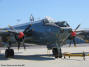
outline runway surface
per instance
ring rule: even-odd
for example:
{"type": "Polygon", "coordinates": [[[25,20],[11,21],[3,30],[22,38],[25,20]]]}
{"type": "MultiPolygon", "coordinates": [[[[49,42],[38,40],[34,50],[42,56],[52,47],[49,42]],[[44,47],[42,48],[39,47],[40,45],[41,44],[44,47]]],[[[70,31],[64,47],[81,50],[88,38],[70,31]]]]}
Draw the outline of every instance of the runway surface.
{"type": "MultiPolygon", "coordinates": [[[[71,58],[66,57],[66,59],[62,58],[63,59],[56,59],[52,56],[52,52],[50,50],[50,53],[47,53],[47,49],[46,46],[30,46],[32,47],[28,47],[24,52],[24,49],[21,48],[19,51],[15,48],[14,47],[15,53],[15,57],[14,58],[10,58],[8,59],[4,57],[4,54],[5,48],[0,48],[1,53],[0,54],[0,67],[89,67],[89,56],[87,56],[86,55],[85,60],[84,62],[83,57],[69,57],[71,58]]],[[[62,53],[67,52],[76,53],[85,51],[83,52],[89,52],[89,48],[88,44],[83,44],[81,45],[86,45],[88,46],[84,46],[78,47],[80,46],[76,47],[69,47],[65,46],[67,47],[63,46],[62,49],[62,53]]]]}

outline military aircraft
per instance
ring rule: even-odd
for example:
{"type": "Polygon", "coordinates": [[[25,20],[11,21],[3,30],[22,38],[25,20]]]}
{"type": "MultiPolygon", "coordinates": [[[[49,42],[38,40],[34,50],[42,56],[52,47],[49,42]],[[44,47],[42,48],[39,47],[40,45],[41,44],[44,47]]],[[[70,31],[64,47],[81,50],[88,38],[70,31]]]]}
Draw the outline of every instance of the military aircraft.
{"type": "Polygon", "coordinates": [[[34,18],[32,17],[31,16],[30,21],[29,23],[25,23],[20,25],[10,26],[8,28],[4,28],[0,30],[0,33],[1,41],[5,43],[6,46],[7,44],[7,49],[5,51],[5,57],[14,57],[14,49],[11,49],[11,47],[13,44],[14,42],[16,46],[17,44],[18,46],[18,50],[22,44],[25,50],[26,46],[24,43],[28,43],[30,44],[32,43],[40,45],[47,45],[48,50],[49,49],[52,49],[53,54],[55,58],[59,58],[57,57],[61,58],[62,56],[61,45],[62,47],[64,43],[68,38],[69,37],[72,30],[67,22],[65,21],[59,22],[61,21],[54,21],[52,20],[48,17],[45,18],[40,20],[34,21],[34,18]]]}

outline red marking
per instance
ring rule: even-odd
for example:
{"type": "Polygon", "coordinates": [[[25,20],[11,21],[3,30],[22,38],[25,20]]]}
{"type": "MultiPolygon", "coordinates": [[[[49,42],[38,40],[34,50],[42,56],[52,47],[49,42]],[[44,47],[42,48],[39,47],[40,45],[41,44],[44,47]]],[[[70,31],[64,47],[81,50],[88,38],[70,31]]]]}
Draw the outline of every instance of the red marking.
{"type": "Polygon", "coordinates": [[[71,32],[72,37],[73,36],[76,36],[76,32],[71,32]]]}
{"type": "Polygon", "coordinates": [[[24,33],[23,32],[19,32],[18,38],[23,38],[24,37],[24,33]]]}

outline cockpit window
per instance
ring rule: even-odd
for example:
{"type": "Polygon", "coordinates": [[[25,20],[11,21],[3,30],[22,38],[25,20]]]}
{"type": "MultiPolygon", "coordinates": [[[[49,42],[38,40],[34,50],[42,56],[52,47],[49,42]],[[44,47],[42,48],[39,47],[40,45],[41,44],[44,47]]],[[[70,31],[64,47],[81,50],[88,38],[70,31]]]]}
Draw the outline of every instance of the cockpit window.
{"type": "Polygon", "coordinates": [[[63,22],[58,22],[54,23],[61,27],[70,27],[68,23],[65,21],[61,21],[63,22]]]}

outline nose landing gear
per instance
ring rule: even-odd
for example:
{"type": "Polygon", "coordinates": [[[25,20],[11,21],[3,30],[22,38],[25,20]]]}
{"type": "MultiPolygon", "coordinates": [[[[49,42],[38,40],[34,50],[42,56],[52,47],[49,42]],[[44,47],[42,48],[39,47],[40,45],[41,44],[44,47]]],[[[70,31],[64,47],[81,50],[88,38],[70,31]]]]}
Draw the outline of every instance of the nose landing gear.
{"type": "Polygon", "coordinates": [[[62,54],[61,49],[60,47],[59,52],[57,48],[53,48],[52,51],[54,57],[57,58],[62,58],[62,54]]]}

